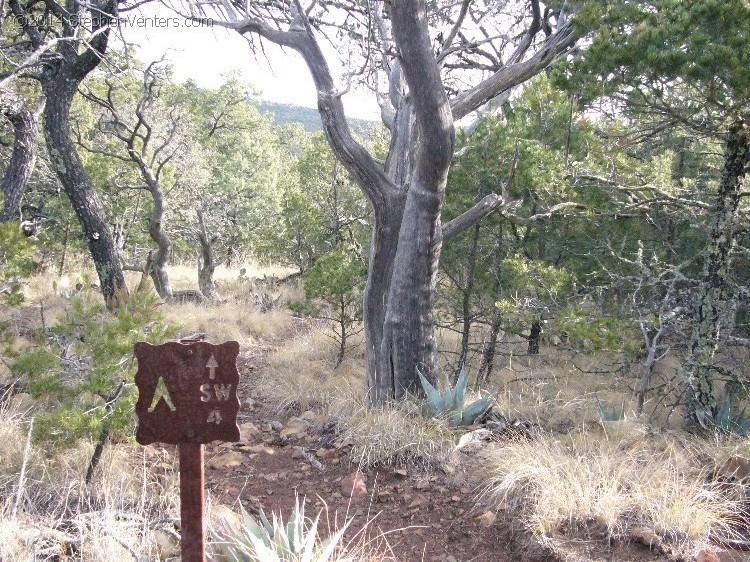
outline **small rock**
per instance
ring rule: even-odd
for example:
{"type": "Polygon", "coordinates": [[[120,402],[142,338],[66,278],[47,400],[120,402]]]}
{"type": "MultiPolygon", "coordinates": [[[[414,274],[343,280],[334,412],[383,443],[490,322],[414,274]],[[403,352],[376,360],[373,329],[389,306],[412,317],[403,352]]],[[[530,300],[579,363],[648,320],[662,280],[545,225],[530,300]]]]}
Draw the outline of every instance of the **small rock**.
{"type": "Polygon", "coordinates": [[[209,467],[214,469],[223,468],[233,468],[241,465],[247,456],[242,453],[237,451],[232,451],[217,456],[213,458],[207,463],[209,467]]]}
{"type": "Polygon", "coordinates": [[[711,550],[704,550],[699,551],[695,558],[695,562],[720,562],[720,559],[717,553],[711,550]]]}
{"type": "Polygon", "coordinates": [[[408,475],[408,471],[405,469],[396,469],[395,471],[394,469],[394,474],[401,477],[407,477],[408,475]]]}
{"type": "Polygon", "coordinates": [[[337,457],[337,452],[333,449],[320,448],[316,452],[317,457],[323,460],[331,460],[337,457]]]}
{"type": "Polygon", "coordinates": [[[480,428],[466,433],[460,437],[456,449],[461,450],[464,452],[473,453],[485,446],[492,438],[492,434],[490,430],[484,428],[480,428]]]}
{"type": "Polygon", "coordinates": [[[427,504],[428,503],[426,498],[420,496],[409,504],[407,507],[409,509],[416,509],[421,507],[427,504]]]}
{"type": "Polygon", "coordinates": [[[88,391],[81,394],[79,398],[79,401],[82,406],[86,408],[91,408],[103,406],[106,403],[103,397],[88,391]]]}
{"type": "Polygon", "coordinates": [[[429,481],[424,479],[419,481],[418,481],[415,487],[418,490],[423,491],[427,490],[431,487],[429,481]]]}
{"type": "Polygon", "coordinates": [[[27,413],[35,409],[37,405],[37,401],[28,393],[18,393],[13,395],[10,401],[10,411],[13,411],[21,413],[27,413]]]}
{"type": "Polygon", "coordinates": [[[486,511],[476,518],[482,526],[488,527],[492,526],[495,522],[497,518],[496,512],[491,511],[486,511]]]}
{"type": "Polygon", "coordinates": [[[309,410],[300,415],[300,419],[302,419],[312,423],[321,423],[325,421],[326,417],[321,414],[315,412],[311,410],[309,410]]]}
{"type": "Polygon", "coordinates": [[[157,557],[160,560],[164,560],[168,558],[177,557],[180,553],[180,544],[177,536],[160,529],[156,529],[152,535],[157,557]]]}
{"type": "Polygon", "coordinates": [[[292,459],[304,459],[305,457],[305,451],[303,447],[299,446],[294,446],[292,449],[292,459]]]}
{"type": "Polygon", "coordinates": [[[630,532],[630,535],[635,542],[638,542],[654,551],[665,555],[669,549],[664,544],[660,536],[656,534],[653,530],[646,527],[637,527],[630,532]]]}
{"type": "Polygon", "coordinates": [[[721,474],[730,477],[740,482],[745,482],[750,481],[750,460],[740,455],[733,455],[725,461],[721,467],[721,474]]]}
{"type": "Polygon", "coordinates": [[[360,472],[354,472],[343,478],[340,485],[342,493],[347,497],[351,497],[354,499],[361,499],[368,496],[368,492],[364,475],[360,472]]]}
{"type": "Polygon", "coordinates": [[[259,433],[258,428],[251,422],[246,422],[239,426],[240,429],[241,441],[245,442],[249,441],[251,437],[259,433]]]}
{"type": "Polygon", "coordinates": [[[280,437],[283,439],[287,439],[293,436],[296,437],[300,437],[306,434],[308,428],[308,424],[306,421],[299,418],[290,418],[285,427],[280,432],[280,437]]]}
{"type": "Polygon", "coordinates": [[[279,432],[283,429],[283,424],[281,424],[281,422],[275,420],[270,422],[269,426],[272,431],[279,432]]]}
{"type": "Polygon", "coordinates": [[[459,502],[461,501],[461,497],[457,495],[455,495],[451,497],[451,500],[454,502],[459,502]]]}

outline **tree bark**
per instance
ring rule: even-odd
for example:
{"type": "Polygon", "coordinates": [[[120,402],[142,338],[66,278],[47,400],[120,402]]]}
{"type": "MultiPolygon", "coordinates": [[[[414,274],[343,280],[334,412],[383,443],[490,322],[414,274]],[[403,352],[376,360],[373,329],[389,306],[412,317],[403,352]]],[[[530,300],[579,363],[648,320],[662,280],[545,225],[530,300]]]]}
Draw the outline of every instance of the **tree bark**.
{"type": "MultiPolygon", "coordinates": [[[[452,109],[448,101],[428,31],[425,0],[393,0],[388,3],[375,3],[367,7],[379,41],[384,44],[382,64],[389,78],[389,95],[379,97],[384,122],[392,134],[389,152],[384,166],[351,136],[340,97],[315,37],[307,12],[297,1],[278,4],[282,20],[249,6],[234,13],[231,9],[220,25],[243,34],[255,34],[278,45],[291,48],[303,57],[315,84],[323,129],[334,153],[372,204],[375,220],[364,308],[367,376],[371,404],[378,405],[411,393],[422,394],[418,371],[434,382],[438,368],[432,308],[437,269],[443,238],[440,216],[454,143],[453,122],[544,69],[575,43],[573,24],[564,21],[533,57],[522,60],[538,29],[532,25],[525,40],[502,70],[456,98],[452,109]],[[381,11],[390,10],[388,20],[393,35],[392,39],[381,11]],[[288,15],[288,29],[276,27],[288,15]]],[[[502,198],[493,197],[450,226],[448,232],[452,237],[501,205],[502,198]]],[[[466,14],[465,9],[443,48],[449,51],[466,14]]]]}
{"type": "Polygon", "coordinates": [[[530,332],[528,339],[528,354],[533,355],[539,354],[540,346],[540,341],[542,330],[542,324],[540,320],[536,320],[531,323],[530,332]]]}
{"type": "Polygon", "coordinates": [[[47,77],[41,84],[47,100],[44,112],[44,132],[51,162],[75,211],[83,230],[99,279],[106,306],[111,309],[120,306],[127,301],[128,293],[117,249],[100,200],[70,137],[70,122],[69,117],[71,104],[76,93],[79,82],[61,69],[58,73],[47,77]]]}
{"type": "Polygon", "coordinates": [[[685,370],[688,388],[688,418],[698,422],[701,427],[710,427],[713,423],[717,407],[716,387],[713,378],[713,361],[723,326],[727,321],[731,307],[733,291],[728,278],[731,272],[732,255],[741,231],[739,223],[738,210],[747,174],[750,169],[750,124],[738,119],[731,127],[726,139],[726,150],[725,163],[713,212],[713,218],[700,292],[694,305],[694,318],[685,370]]]}
{"type": "Polygon", "coordinates": [[[463,371],[468,356],[471,330],[473,323],[471,308],[471,301],[474,291],[474,286],[476,267],[476,258],[480,232],[480,225],[478,222],[474,227],[471,245],[467,259],[467,276],[466,287],[463,292],[462,305],[462,337],[460,354],[456,370],[457,374],[463,371]]]}
{"type": "MultiPolygon", "coordinates": [[[[153,282],[158,295],[168,301],[173,299],[173,291],[166,268],[172,253],[173,243],[163,227],[164,215],[164,194],[159,180],[140,154],[131,146],[128,150],[129,155],[139,168],[152,197],[154,207],[149,220],[149,237],[157,244],[157,250],[153,253],[148,272],[153,282]]],[[[213,273],[212,269],[210,285],[213,285],[212,277],[213,273]]],[[[205,264],[205,250],[202,250],[205,264]]],[[[213,248],[210,252],[213,261],[213,248]]]]}
{"type": "Polygon", "coordinates": [[[204,297],[210,301],[215,302],[221,301],[221,298],[216,288],[213,278],[216,266],[214,247],[214,239],[207,231],[205,224],[202,210],[198,209],[196,212],[198,217],[199,225],[197,236],[201,250],[198,266],[198,282],[199,288],[204,297]]]}
{"type": "Polygon", "coordinates": [[[9,163],[2,180],[3,207],[0,211],[0,222],[8,222],[12,220],[22,220],[21,203],[27,182],[33,169],[36,152],[36,141],[38,134],[38,126],[36,116],[26,108],[22,100],[11,93],[0,98],[0,112],[11,124],[14,130],[14,138],[12,154],[9,163]]]}
{"type": "Polygon", "coordinates": [[[423,395],[423,390],[419,378],[419,372],[431,382],[436,381],[438,372],[437,344],[434,331],[433,298],[442,241],[442,231],[440,217],[455,140],[453,118],[436,59],[433,54],[427,26],[425,1],[401,1],[392,2],[392,22],[394,39],[399,47],[401,64],[406,82],[412,95],[416,126],[416,156],[412,167],[396,252],[385,320],[380,365],[392,374],[396,400],[408,394],[423,395]]]}

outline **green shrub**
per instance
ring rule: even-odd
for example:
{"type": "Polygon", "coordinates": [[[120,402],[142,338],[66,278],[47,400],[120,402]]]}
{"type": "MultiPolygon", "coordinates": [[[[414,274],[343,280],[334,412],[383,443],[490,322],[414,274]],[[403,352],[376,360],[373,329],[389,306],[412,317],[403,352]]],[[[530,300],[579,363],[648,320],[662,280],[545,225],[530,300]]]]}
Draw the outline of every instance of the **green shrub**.
{"type": "Polygon", "coordinates": [[[38,265],[33,258],[36,251],[36,246],[32,240],[24,236],[17,222],[0,223],[0,287],[4,290],[0,291],[0,298],[8,305],[16,305],[22,303],[24,298],[20,283],[16,282],[18,278],[26,276],[34,270],[38,265]]]}
{"type": "Polygon", "coordinates": [[[132,295],[127,304],[116,311],[108,311],[99,300],[83,296],[73,301],[70,308],[57,324],[49,327],[36,346],[20,353],[11,366],[14,374],[27,382],[31,393],[46,404],[46,409],[37,414],[35,433],[36,439],[65,444],[83,436],[99,438],[105,423],[110,435],[123,437],[132,435],[131,418],[136,395],[133,380],[136,366],[133,356],[133,347],[138,340],[156,344],[161,343],[176,333],[176,328],[167,324],[157,311],[155,296],[137,293],[132,295]],[[108,404],[116,395],[118,400],[108,404]]]}

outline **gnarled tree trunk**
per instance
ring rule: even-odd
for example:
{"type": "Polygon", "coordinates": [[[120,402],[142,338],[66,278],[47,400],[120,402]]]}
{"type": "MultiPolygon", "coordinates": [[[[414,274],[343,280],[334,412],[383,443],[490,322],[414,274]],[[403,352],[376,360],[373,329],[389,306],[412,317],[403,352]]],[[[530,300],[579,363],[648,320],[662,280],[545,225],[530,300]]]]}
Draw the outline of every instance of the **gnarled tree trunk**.
{"type": "MultiPolygon", "coordinates": [[[[85,77],[98,66],[107,49],[110,27],[117,18],[117,0],[94,1],[86,5],[86,17],[81,17],[83,6],[75,0],[66,0],[63,5],[53,1],[46,4],[46,14],[57,21],[52,25],[60,35],[53,52],[45,54],[45,63],[39,79],[46,102],[44,110],[44,132],[50,160],[79,219],[97,271],[106,305],[111,309],[127,301],[128,294],[117,250],[99,198],[70,137],[70,109],[78,87],[85,77]],[[90,23],[90,30],[83,29],[84,22],[90,23]]],[[[43,28],[38,25],[42,21],[30,13],[30,7],[15,0],[8,0],[8,6],[20,24],[31,46],[41,52],[47,48],[47,17],[43,28]]]]}
{"type": "Polygon", "coordinates": [[[35,148],[38,131],[37,117],[27,109],[21,99],[10,93],[6,93],[0,97],[0,113],[12,124],[14,131],[14,140],[12,153],[9,163],[2,180],[3,207],[0,211],[0,222],[7,222],[13,220],[21,220],[21,203],[27,182],[33,169],[36,152],[35,148]]]}
{"type": "MultiPolygon", "coordinates": [[[[385,165],[378,161],[351,136],[340,95],[314,34],[311,14],[317,9],[315,2],[306,10],[294,0],[261,6],[252,3],[229,8],[229,19],[217,23],[243,34],[255,34],[280,46],[291,48],[303,57],[315,84],[323,129],[334,153],[374,207],[375,221],[364,307],[367,376],[370,402],[375,405],[402,398],[408,393],[423,394],[418,372],[434,383],[439,370],[432,309],[437,270],[444,234],[440,216],[454,144],[454,122],[540,72],[576,42],[572,24],[560,17],[557,32],[549,36],[534,55],[523,60],[540,27],[539,0],[532,0],[533,22],[507,64],[498,63],[497,71],[449,103],[441,76],[441,64],[456,45],[470,2],[461,2],[460,14],[442,44],[438,61],[429,35],[427,7],[425,0],[396,0],[335,8],[366,11],[366,19],[376,30],[374,40],[383,44],[379,55],[383,70],[388,74],[389,92],[380,98],[384,121],[392,136],[385,165]]],[[[454,237],[503,204],[503,197],[493,194],[446,226],[445,238],[454,237]]],[[[368,27],[366,40],[371,42],[373,29],[368,27]]],[[[226,3],[216,3],[224,15],[226,3]]]]}
{"type": "Polygon", "coordinates": [[[198,218],[199,226],[197,233],[197,237],[201,251],[198,263],[198,282],[199,288],[204,297],[210,301],[217,302],[222,300],[216,288],[213,278],[216,266],[214,247],[215,238],[210,235],[206,228],[202,210],[197,209],[196,212],[198,218]]]}
{"type": "Polygon", "coordinates": [[[69,76],[68,72],[60,70],[55,74],[51,73],[42,83],[47,102],[44,111],[44,132],[51,162],[75,211],[83,230],[100,282],[107,308],[115,308],[127,301],[128,293],[117,248],[101,202],[70,137],[70,125],[69,114],[72,101],[76,93],[79,82],[69,76]]]}
{"type": "Polygon", "coordinates": [[[737,243],[740,230],[738,210],[747,174],[750,170],[750,123],[739,120],[733,123],[727,136],[725,163],[713,212],[713,218],[700,292],[694,305],[694,319],[685,371],[688,385],[688,416],[704,427],[709,427],[713,422],[717,406],[716,390],[712,372],[714,355],[716,351],[723,326],[729,319],[733,291],[728,278],[731,272],[732,254],[737,243]]]}

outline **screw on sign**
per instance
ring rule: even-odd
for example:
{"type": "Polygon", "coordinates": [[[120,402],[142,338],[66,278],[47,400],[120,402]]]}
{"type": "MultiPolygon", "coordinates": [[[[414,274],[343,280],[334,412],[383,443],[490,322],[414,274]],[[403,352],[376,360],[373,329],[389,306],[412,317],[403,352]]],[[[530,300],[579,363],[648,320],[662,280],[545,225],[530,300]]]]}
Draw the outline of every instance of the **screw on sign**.
{"type": "Polygon", "coordinates": [[[204,499],[203,444],[213,441],[239,441],[240,433],[236,421],[239,405],[237,390],[239,379],[236,362],[239,351],[239,342],[231,341],[216,345],[205,342],[170,342],[156,346],[143,342],[135,343],[135,355],[138,361],[138,370],[134,378],[139,394],[135,409],[138,419],[136,439],[142,445],[159,442],[179,445],[182,562],[204,562],[205,556],[203,515],[204,499]]]}

